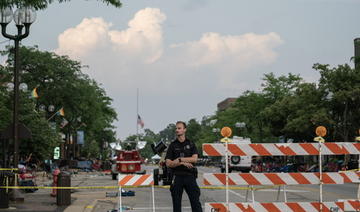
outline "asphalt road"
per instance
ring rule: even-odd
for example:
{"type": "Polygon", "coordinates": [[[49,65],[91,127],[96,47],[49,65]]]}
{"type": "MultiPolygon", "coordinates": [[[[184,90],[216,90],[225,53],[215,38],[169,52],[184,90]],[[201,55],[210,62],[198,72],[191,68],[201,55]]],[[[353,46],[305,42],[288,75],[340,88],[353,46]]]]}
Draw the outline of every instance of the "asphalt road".
{"type": "MultiPolygon", "coordinates": [[[[112,190],[93,189],[91,190],[80,189],[75,191],[71,196],[79,200],[84,199],[82,208],[92,209],[92,211],[107,211],[118,207],[119,197],[106,197],[106,192],[116,192],[116,189],[112,190]]],[[[135,196],[131,197],[122,197],[122,203],[124,207],[130,208],[134,211],[144,212],[145,211],[152,211],[152,196],[151,188],[132,188],[126,190],[131,190],[135,191],[135,196]]],[[[307,202],[319,200],[319,186],[313,185],[300,185],[296,186],[286,186],[287,202],[307,202]]],[[[357,195],[358,184],[346,184],[344,185],[324,185],[323,190],[323,197],[324,201],[334,201],[340,199],[355,199],[357,195]]],[[[72,186],[109,186],[116,185],[117,181],[111,180],[111,175],[104,175],[97,173],[88,173],[72,177],[72,186]]],[[[155,188],[155,206],[157,212],[167,212],[172,211],[171,195],[168,188],[155,188]]],[[[260,202],[269,202],[284,201],[284,192],[278,192],[278,187],[274,187],[255,191],[254,192],[255,201],[260,202]]],[[[225,190],[205,189],[201,189],[201,199],[203,206],[205,202],[225,202],[225,190]]],[[[230,202],[246,202],[247,190],[229,190],[230,202]]],[[[219,172],[219,168],[211,167],[199,167],[199,173],[198,184],[202,187],[202,173],[215,173],[219,172]]],[[[182,203],[184,212],[191,212],[190,203],[185,192],[184,193],[182,203]]],[[[149,174],[155,166],[148,166],[145,168],[149,174]]],[[[251,202],[251,192],[248,192],[248,201],[251,202]]]]}

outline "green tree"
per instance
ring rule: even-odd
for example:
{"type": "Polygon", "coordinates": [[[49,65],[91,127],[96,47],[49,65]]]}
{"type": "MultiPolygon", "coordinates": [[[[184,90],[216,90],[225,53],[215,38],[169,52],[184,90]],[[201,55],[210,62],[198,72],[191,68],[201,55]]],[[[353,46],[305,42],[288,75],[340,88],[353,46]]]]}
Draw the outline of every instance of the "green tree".
{"type": "Polygon", "coordinates": [[[175,124],[171,123],[172,124],[169,124],[166,128],[159,132],[159,139],[165,141],[172,141],[176,138],[175,134],[175,130],[176,128],[175,124]]]}
{"type": "Polygon", "coordinates": [[[333,125],[330,128],[333,133],[332,139],[335,141],[343,141],[345,142],[352,141],[356,134],[359,128],[360,118],[360,113],[359,109],[360,101],[360,69],[354,69],[346,64],[331,68],[327,65],[316,64],[312,67],[319,72],[321,76],[319,82],[319,88],[325,91],[328,95],[328,100],[327,109],[331,115],[333,125]]]}
{"type": "MultiPolygon", "coordinates": [[[[30,90],[37,88],[39,96],[36,100],[28,100],[29,92],[21,98],[20,105],[20,118],[23,118],[25,122],[36,136],[28,143],[35,145],[39,143],[43,144],[42,147],[47,147],[48,154],[42,152],[38,155],[51,155],[54,139],[60,140],[57,135],[59,131],[69,135],[75,136],[78,129],[85,130],[85,138],[88,142],[84,145],[94,145],[94,141],[99,148],[83,148],[85,155],[95,155],[94,151],[102,149],[105,142],[111,142],[115,140],[115,134],[113,130],[112,122],[116,119],[116,113],[111,106],[112,99],[106,96],[106,92],[98,86],[96,82],[81,72],[81,63],[71,60],[65,56],[59,56],[53,53],[40,51],[35,47],[20,47],[22,70],[21,76],[22,82],[27,84],[30,90]],[[57,110],[64,107],[65,117],[54,115],[55,112],[39,112],[39,105],[54,105],[57,110]],[[57,128],[57,132],[55,137],[49,133],[46,129],[51,130],[48,121],[55,121],[57,128]],[[65,118],[69,123],[63,128],[58,127],[65,118]],[[86,150],[91,149],[91,154],[86,150]]],[[[2,72],[7,76],[12,76],[11,68],[14,62],[12,52],[8,49],[2,52],[3,55],[8,55],[7,67],[2,67],[2,72]]],[[[11,104],[12,98],[8,98],[8,103],[4,102],[6,107],[11,108],[11,104]]],[[[7,122],[5,118],[0,117],[0,123],[7,122]]],[[[6,90],[2,89],[4,94],[6,90]]],[[[31,149],[24,149],[28,151],[31,149]]]]}
{"type": "Polygon", "coordinates": [[[302,140],[311,141],[314,137],[314,130],[318,125],[330,126],[332,123],[328,115],[324,98],[323,92],[317,88],[315,83],[301,83],[293,94],[274,103],[265,110],[268,120],[273,124],[280,123],[280,124],[272,128],[278,130],[275,135],[281,136],[279,135],[285,136],[285,139],[292,138],[298,141],[304,141],[302,140]]]}
{"type": "Polygon", "coordinates": [[[283,130],[287,122],[287,118],[290,112],[292,111],[284,110],[279,111],[279,107],[283,104],[279,103],[284,99],[285,99],[283,103],[287,104],[286,98],[293,95],[301,82],[302,82],[302,78],[298,75],[294,75],[290,73],[286,76],[283,75],[279,77],[277,77],[272,73],[264,75],[266,76],[262,79],[265,81],[261,84],[263,88],[262,91],[263,94],[267,100],[268,107],[263,109],[265,110],[262,113],[263,117],[269,125],[270,131],[273,136],[283,136],[283,130]]]}
{"type": "Polygon", "coordinates": [[[263,87],[262,92],[268,100],[272,103],[273,103],[281,99],[294,93],[299,84],[302,82],[302,78],[298,75],[294,75],[290,73],[286,76],[282,75],[280,77],[276,77],[273,73],[269,73],[264,75],[263,82],[261,85],[263,87]]]}
{"type": "Polygon", "coordinates": [[[1,113],[0,122],[0,129],[3,129],[7,127],[7,126],[10,122],[11,118],[11,114],[9,102],[9,93],[7,90],[7,81],[8,83],[11,79],[10,75],[8,73],[7,67],[0,65],[0,115],[1,113]]]}
{"type": "Polygon", "coordinates": [[[87,139],[85,142],[85,144],[83,150],[83,156],[84,156],[89,159],[94,159],[99,157],[100,148],[97,142],[98,141],[92,140],[87,139]]]}
{"type": "Polygon", "coordinates": [[[192,141],[194,141],[198,140],[198,134],[199,134],[201,129],[201,125],[195,120],[197,119],[191,119],[187,122],[186,137],[188,138],[192,141]]]}

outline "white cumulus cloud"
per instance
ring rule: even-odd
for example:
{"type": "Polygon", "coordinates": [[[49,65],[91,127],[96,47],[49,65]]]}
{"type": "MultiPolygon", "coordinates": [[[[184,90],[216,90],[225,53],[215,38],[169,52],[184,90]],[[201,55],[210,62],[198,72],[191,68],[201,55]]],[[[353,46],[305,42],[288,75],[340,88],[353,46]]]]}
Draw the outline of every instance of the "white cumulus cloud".
{"type": "Polygon", "coordinates": [[[98,48],[106,46],[110,38],[108,34],[111,24],[106,22],[101,18],[84,18],[80,24],[73,28],[68,29],[61,34],[60,34],[58,38],[59,48],[54,51],[58,54],[67,55],[73,58],[79,59],[88,54],[89,52],[94,51],[98,48]]]}
{"type": "Polygon", "coordinates": [[[140,60],[146,63],[150,63],[154,62],[161,57],[163,50],[163,39],[161,23],[167,18],[158,8],[146,8],[137,12],[132,20],[129,21],[127,29],[120,31],[114,30],[110,30],[112,24],[105,21],[101,18],[85,18],[80,24],[73,28],[68,29],[61,34],[58,39],[59,48],[54,51],[59,54],[65,54],[77,59],[81,59],[89,55],[97,54],[95,53],[100,51],[102,55],[105,51],[109,54],[117,54],[124,60],[140,60]]]}
{"type": "Polygon", "coordinates": [[[129,56],[135,59],[139,59],[138,56],[142,55],[146,63],[150,63],[154,62],[161,57],[163,50],[163,39],[161,23],[166,20],[166,16],[157,8],[147,8],[137,12],[132,20],[128,24],[129,28],[123,31],[110,31],[109,34],[116,50],[121,53],[124,52],[129,56]]]}
{"type": "Polygon", "coordinates": [[[128,23],[127,29],[115,30],[116,23],[109,23],[101,18],[86,18],[78,25],[65,31],[59,35],[59,46],[56,52],[60,54],[66,54],[75,59],[80,60],[91,67],[88,73],[94,78],[117,92],[125,92],[129,89],[133,89],[134,85],[140,85],[148,92],[155,94],[174,92],[177,88],[173,85],[180,81],[186,81],[184,92],[190,91],[195,88],[208,92],[220,92],[225,93],[231,90],[238,93],[246,89],[252,89],[250,81],[259,80],[264,72],[259,69],[275,62],[277,57],[276,47],[283,43],[281,38],[275,31],[264,34],[249,33],[238,35],[226,35],[215,32],[205,32],[199,39],[173,44],[164,44],[163,24],[167,16],[157,8],[146,8],[138,11],[128,23]]]}
{"type": "Polygon", "coordinates": [[[172,45],[173,48],[177,48],[187,56],[184,60],[189,65],[195,66],[208,65],[213,65],[231,62],[241,67],[248,67],[257,64],[267,64],[273,62],[276,58],[277,54],[275,53],[274,48],[283,42],[278,34],[272,32],[264,35],[260,35],[252,33],[248,33],[243,35],[234,36],[230,35],[221,35],[218,33],[204,33],[200,40],[172,45]]]}
{"type": "Polygon", "coordinates": [[[140,88],[142,96],[149,98],[144,100],[148,112],[144,111],[144,115],[153,116],[153,122],[157,122],[159,113],[168,118],[162,121],[179,120],[177,115],[185,111],[197,114],[220,100],[225,96],[238,96],[245,90],[258,87],[261,77],[266,72],[266,66],[275,62],[278,54],[276,48],[283,43],[281,36],[274,32],[263,34],[249,33],[237,35],[228,35],[218,32],[204,32],[201,36],[190,41],[186,40],[180,43],[166,43],[164,37],[163,24],[167,16],[157,8],[146,8],[137,12],[124,29],[116,29],[116,22],[110,23],[101,18],[86,18],[76,26],[66,30],[59,35],[56,53],[69,55],[73,59],[79,60],[91,68],[83,70],[104,86],[108,93],[114,100],[114,106],[119,114],[119,128],[126,128],[133,118],[130,111],[134,109],[133,104],[136,101],[128,96],[134,96],[136,89],[140,88]],[[182,110],[173,110],[180,107],[182,110]]]}

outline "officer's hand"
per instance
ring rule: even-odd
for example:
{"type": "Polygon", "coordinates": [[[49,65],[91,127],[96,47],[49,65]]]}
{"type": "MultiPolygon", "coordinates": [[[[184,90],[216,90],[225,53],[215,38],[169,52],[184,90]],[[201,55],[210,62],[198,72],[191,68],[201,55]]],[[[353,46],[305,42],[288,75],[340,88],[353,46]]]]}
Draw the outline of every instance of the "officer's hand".
{"type": "Polygon", "coordinates": [[[188,168],[193,168],[193,165],[190,163],[186,162],[182,162],[180,163],[188,168]]]}

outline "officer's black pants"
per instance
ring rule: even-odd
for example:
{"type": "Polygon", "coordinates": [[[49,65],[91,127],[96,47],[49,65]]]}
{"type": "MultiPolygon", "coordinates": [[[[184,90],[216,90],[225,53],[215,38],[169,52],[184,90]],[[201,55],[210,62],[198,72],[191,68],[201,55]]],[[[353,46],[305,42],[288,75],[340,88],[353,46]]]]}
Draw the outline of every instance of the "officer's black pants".
{"type": "Polygon", "coordinates": [[[188,195],[191,204],[192,212],[202,212],[202,207],[199,199],[200,195],[200,190],[196,182],[196,180],[195,176],[191,175],[180,175],[182,176],[176,175],[174,181],[170,187],[171,194],[172,196],[173,208],[173,212],[181,212],[181,206],[183,190],[185,189],[185,190],[188,195]]]}

